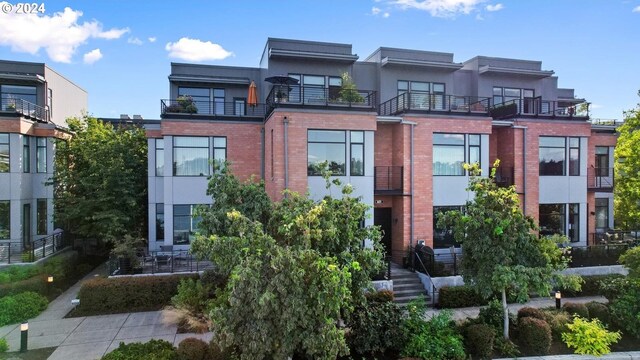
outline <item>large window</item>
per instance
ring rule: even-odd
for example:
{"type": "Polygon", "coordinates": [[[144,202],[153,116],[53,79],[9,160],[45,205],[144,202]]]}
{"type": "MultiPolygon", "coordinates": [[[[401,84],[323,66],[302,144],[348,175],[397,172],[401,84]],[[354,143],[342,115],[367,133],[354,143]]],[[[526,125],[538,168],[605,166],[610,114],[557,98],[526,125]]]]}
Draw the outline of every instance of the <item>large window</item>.
{"type": "Polygon", "coordinates": [[[17,108],[22,107],[21,101],[26,101],[33,104],[37,104],[37,97],[36,86],[4,85],[0,85],[0,97],[2,106],[2,110],[7,111],[15,110],[17,108]]]}
{"type": "Polygon", "coordinates": [[[10,200],[0,201],[0,240],[6,240],[10,238],[10,224],[11,220],[10,215],[10,200]]]}
{"type": "Polygon", "coordinates": [[[164,205],[163,203],[159,203],[157,204],[156,205],[156,241],[164,241],[164,233],[165,229],[164,220],[164,205]]]}
{"type": "Polygon", "coordinates": [[[320,176],[321,164],[326,161],[329,169],[333,175],[341,176],[346,174],[346,152],[345,131],[323,130],[308,130],[308,176],[320,176]]]}
{"type": "Polygon", "coordinates": [[[595,166],[596,176],[605,176],[605,177],[609,176],[609,147],[595,146],[595,166]]]}
{"type": "Polygon", "coordinates": [[[580,176],[580,138],[574,137],[569,137],[569,176],[580,176]]]}
{"type": "Polygon", "coordinates": [[[164,139],[155,139],[155,172],[156,176],[164,176],[164,139]]]}
{"type": "Polygon", "coordinates": [[[350,131],[350,155],[351,159],[350,166],[350,175],[355,176],[364,176],[364,131],[350,131]]]}
{"type": "Polygon", "coordinates": [[[25,173],[29,173],[30,171],[31,158],[30,157],[30,137],[25,135],[22,136],[23,142],[23,160],[22,158],[23,166],[23,172],[25,173]]]}
{"type": "Polygon", "coordinates": [[[225,163],[226,159],[226,137],[213,137],[213,151],[214,167],[214,171],[218,171],[221,170],[225,163]]]}
{"type": "Polygon", "coordinates": [[[47,225],[48,221],[47,216],[47,199],[37,199],[37,235],[47,235],[47,225]]]}
{"type": "Polygon", "coordinates": [[[0,133],[0,172],[10,172],[10,155],[9,138],[9,134],[5,133],[0,133]]]}
{"type": "Polygon", "coordinates": [[[173,235],[173,245],[189,245],[195,238],[195,234],[198,228],[198,225],[201,220],[201,218],[193,216],[195,210],[198,205],[174,205],[173,224],[173,235]]]}
{"type": "Polygon", "coordinates": [[[565,212],[566,204],[539,204],[539,231],[540,235],[551,235],[558,234],[565,235],[565,225],[566,221],[565,212]]]}
{"type": "Polygon", "coordinates": [[[433,243],[434,249],[448,248],[456,245],[455,242],[452,229],[450,228],[444,228],[438,227],[438,215],[445,213],[449,211],[462,211],[462,206],[437,206],[433,208],[433,243]]]}
{"type": "Polygon", "coordinates": [[[433,134],[433,175],[438,176],[460,176],[464,175],[463,163],[465,162],[465,134],[437,134],[433,134]]]}
{"type": "Polygon", "coordinates": [[[38,137],[36,141],[36,171],[39,173],[47,173],[47,137],[38,137]]]}
{"type": "Polygon", "coordinates": [[[210,174],[209,157],[209,137],[176,137],[173,138],[173,176],[207,176],[210,174]]]}
{"type": "Polygon", "coordinates": [[[469,142],[469,151],[468,162],[471,164],[477,163],[481,168],[481,136],[478,134],[468,134],[469,142]]]}
{"type": "Polygon", "coordinates": [[[197,109],[197,114],[214,114],[221,115],[225,114],[225,89],[219,89],[188,87],[179,87],[178,92],[178,97],[187,96],[191,97],[197,109]]]}
{"type": "Polygon", "coordinates": [[[565,143],[565,137],[539,137],[539,176],[565,176],[565,160],[566,156],[565,143]]]}
{"type": "Polygon", "coordinates": [[[439,83],[411,81],[400,80],[397,84],[397,94],[400,95],[408,92],[409,94],[410,107],[413,109],[426,109],[441,110],[445,109],[445,83],[439,83]]]}
{"type": "Polygon", "coordinates": [[[595,225],[596,229],[603,230],[609,228],[609,198],[595,198],[595,225]]]}
{"type": "Polygon", "coordinates": [[[213,99],[214,109],[213,113],[217,115],[224,115],[225,113],[225,90],[223,89],[213,89],[213,99]]]}

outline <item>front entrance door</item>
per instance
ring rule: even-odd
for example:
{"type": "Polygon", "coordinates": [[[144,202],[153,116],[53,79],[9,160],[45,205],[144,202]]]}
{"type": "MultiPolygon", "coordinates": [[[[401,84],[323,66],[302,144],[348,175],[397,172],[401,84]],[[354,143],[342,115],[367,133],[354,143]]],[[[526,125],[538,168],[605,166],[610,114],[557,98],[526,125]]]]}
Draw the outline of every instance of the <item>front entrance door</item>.
{"type": "Polygon", "coordinates": [[[30,246],[31,236],[31,208],[30,204],[24,204],[23,207],[22,222],[23,244],[24,248],[28,248],[30,246]]]}
{"type": "Polygon", "coordinates": [[[387,257],[392,255],[392,208],[374,208],[374,225],[380,226],[383,236],[381,241],[384,247],[387,257]]]}

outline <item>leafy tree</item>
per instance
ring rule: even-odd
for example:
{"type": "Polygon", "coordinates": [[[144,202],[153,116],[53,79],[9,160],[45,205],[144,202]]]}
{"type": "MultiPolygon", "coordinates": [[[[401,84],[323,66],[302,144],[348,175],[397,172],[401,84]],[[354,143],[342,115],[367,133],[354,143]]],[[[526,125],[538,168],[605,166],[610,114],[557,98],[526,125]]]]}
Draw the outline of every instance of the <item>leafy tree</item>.
{"type": "Polygon", "coordinates": [[[640,279],[640,247],[636,247],[626,251],[624,254],[622,254],[619,259],[619,262],[627,268],[629,272],[628,276],[634,278],[640,279]]]}
{"type": "MultiPolygon", "coordinates": [[[[638,150],[640,147],[640,131],[637,131],[640,126],[640,103],[636,108],[625,112],[625,117],[624,124],[617,128],[619,135],[614,153],[615,161],[614,165],[616,180],[614,191],[615,220],[617,226],[626,229],[630,229],[637,230],[640,223],[640,154],[638,150]]],[[[638,94],[640,97],[640,90],[638,94]]]]}
{"type": "Polygon", "coordinates": [[[341,76],[342,85],[339,94],[341,100],[346,102],[357,103],[364,103],[364,98],[358,91],[356,85],[352,79],[348,72],[344,72],[341,76]]]}
{"type": "Polygon", "coordinates": [[[59,141],[56,146],[54,175],[51,182],[54,186],[55,198],[55,218],[71,233],[82,237],[113,241],[120,240],[126,235],[137,237],[144,236],[147,226],[147,143],[144,130],[139,127],[116,127],[85,115],[82,119],[72,118],[67,120],[69,128],[74,135],[66,141],[59,141]]]}
{"type": "Polygon", "coordinates": [[[277,203],[263,202],[267,198],[262,183],[238,183],[230,172],[226,171],[210,179],[210,193],[214,199],[213,207],[199,209],[206,220],[200,225],[203,235],[198,236],[191,248],[196,255],[209,258],[222,274],[229,274],[229,281],[225,290],[215,304],[211,314],[217,339],[223,347],[239,349],[242,359],[286,358],[295,354],[320,359],[333,359],[348,352],[344,332],[338,325],[339,319],[349,315],[354,305],[364,300],[364,291],[370,280],[382,267],[382,256],[379,231],[375,228],[360,226],[368,208],[357,198],[351,196],[352,188],[348,185],[342,187],[342,196],[339,200],[328,196],[319,202],[288,191],[283,201],[277,203]],[[246,199],[259,199],[260,205],[245,206],[246,199]],[[366,239],[373,240],[373,247],[366,248],[362,245],[366,239]],[[215,208],[221,205],[227,212],[215,208]]]}
{"type": "MultiPolygon", "coordinates": [[[[541,294],[549,294],[552,288],[552,281],[555,280],[570,288],[580,287],[576,276],[562,277],[554,273],[566,267],[567,261],[563,256],[563,250],[558,247],[554,238],[540,237],[534,233],[536,226],[533,218],[524,215],[520,207],[518,195],[513,187],[499,187],[493,179],[500,161],[496,161],[490,177],[471,176],[468,190],[475,193],[474,199],[466,202],[465,211],[449,211],[439,216],[439,226],[452,226],[454,239],[462,245],[464,253],[461,263],[462,274],[465,282],[487,299],[497,293],[501,293],[503,314],[503,337],[509,339],[509,320],[507,304],[507,290],[521,302],[527,301],[530,292],[541,294]]],[[[479,175],[479,166],[465,164],[465,168],[475,175],[479,175]]]]}

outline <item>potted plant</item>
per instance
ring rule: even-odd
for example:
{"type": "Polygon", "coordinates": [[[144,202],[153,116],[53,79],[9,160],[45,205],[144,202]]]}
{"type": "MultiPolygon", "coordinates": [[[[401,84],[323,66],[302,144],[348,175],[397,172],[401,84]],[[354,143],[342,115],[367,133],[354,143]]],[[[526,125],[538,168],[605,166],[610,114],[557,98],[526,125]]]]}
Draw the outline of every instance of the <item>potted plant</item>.
{"type": "Polygon", "coordinates": [[[341,101],[348,103],[355,103],[360,104],[364,103],[364,98],[358,91],[355,84],[352,79],[350,75],[346,72],[341,75],[342,83],[341,88],[339,94],[341,101]]]}
{"type": "Polygon", "coordinates": [[[15,111],[16,109],[16,107],[15,103],[12,102],[7,104],[6,109],[8,111],[15,111]]]}
{"type": "Polygon", "coordinates": [[[287,102],[288,102],[288,94],[280,89],[278,89],[276,93],[276,102],[280,103],[287,102]]]}

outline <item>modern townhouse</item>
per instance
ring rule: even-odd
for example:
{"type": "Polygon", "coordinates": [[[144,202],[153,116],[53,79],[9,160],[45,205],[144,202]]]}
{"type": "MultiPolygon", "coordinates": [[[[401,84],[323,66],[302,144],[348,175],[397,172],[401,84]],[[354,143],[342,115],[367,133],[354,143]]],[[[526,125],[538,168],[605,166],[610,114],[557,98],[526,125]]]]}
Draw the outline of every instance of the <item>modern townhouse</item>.
{"type": "Polygon", "coordinates": [[[52,235],[54,231],[53,216],[53,188],[44,184],[53,176],[55,139],[65,138],[68,134],[65,121],[68,116],[79,116],[87,107],[87,92],[43,63],[34,63],[10,61],[0,61],[0,262],[19,261],[22,251],[34,248],[34,242],[52,235]]]}
{"type": "Polygon", "coordinates": [[[206,194],[207,178],[215,169],[211,162],[230,161],[234,173],[244,179],[254,176],[264,179],[269,196],[279,200],[284,189],[307,192],[317,199],[327,193],[317,165],[326,161],[335,176],[355,186],[357,195],[374,209],[365,223],[380,225],[385,232],[383,243],[396,262],[401,262],[409,246],[422,242],[440,252],[449,252],[453,242],[449,232],[436,226],[437,213],[462,206],[472,195],[466,191],[469,174],[461,167],[464,162],[478,162],[485,176],[496,159],[502,160],[496,180],[504,186],[515,185],[526,213],[539,220],[541,234],[563,233],[580,246],[593,243],[596,232],[612,227],[613,151],[616,141],[614,124],[590,122],[586,101],[575,98],[573,89],[560,89],[553,71],[542,70],[541,62],[479,56],[462,63],[454,62],[453,54],[381,47],[362,61],[352,50],[352,45],[268,38],[258,67],[252,68],[171,63],[169,99],[161,100],[161,122],[147,126],[149,141],[149,244],[151,251],[167,245],[186,250],[197,228],[197,220],[192,217],[194,205],[212,203],[206,194]]]}

